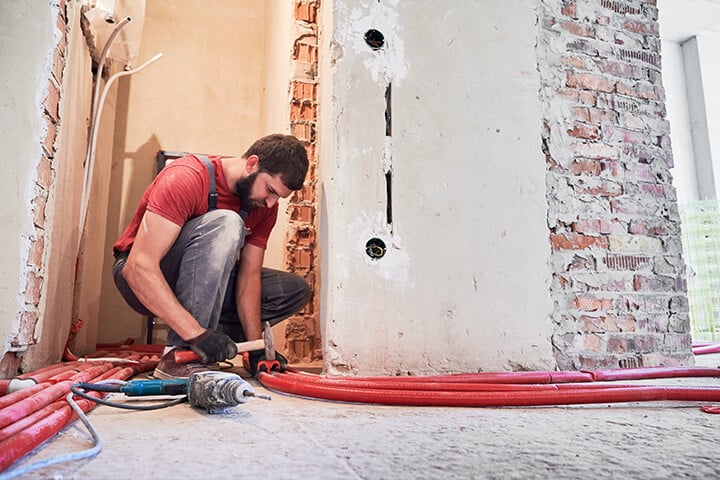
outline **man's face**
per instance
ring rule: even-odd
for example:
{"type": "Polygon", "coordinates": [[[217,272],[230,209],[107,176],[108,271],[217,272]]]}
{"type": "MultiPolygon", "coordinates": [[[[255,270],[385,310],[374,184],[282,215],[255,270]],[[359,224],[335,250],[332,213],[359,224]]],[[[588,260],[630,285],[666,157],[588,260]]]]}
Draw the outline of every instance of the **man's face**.
{"type": "Polygon", "coordinates": [[[279,198],[287,198],[291,192],[282,182],[279,176],[273,176],[266,172],[261,172],[257,171],[250,174],[246,177],[237,181],[235,190],[241,201],[241,206],[248,210],[262,207],[271,208],[276,204],[279,198]]]}

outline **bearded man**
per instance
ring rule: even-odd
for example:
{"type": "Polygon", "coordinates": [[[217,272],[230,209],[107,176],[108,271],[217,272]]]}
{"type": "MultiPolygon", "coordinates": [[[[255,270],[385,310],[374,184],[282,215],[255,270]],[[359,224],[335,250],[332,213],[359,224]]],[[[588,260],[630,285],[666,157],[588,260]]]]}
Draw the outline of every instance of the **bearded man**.
{"type": "MultiPolygon", "coordinates": [[[[262,338],[262,322],[267,321],[273,325],[301,310],[311,295],[306,281],[296,275],[262,267],[269,234],[276,223],[279,200],[302,188],[308,165],[307,151],[298,139],[289,135],[273,134],[259,139],[240,157],[225,157],[190,154],[175,160],[162,169],[143,195],[132,221],[114,245],[114,281],[125,301],[138,313],[159,317],[168,327],[167,346],[154,373],[157,378],[183,378],[212,364],[233,358],[237,353],[236,342],[262,338]],[[200,364],[175,363],[175,352],[192,349],[200,359],[200,364]]],[[[255,376],[258,362],[264,360],[264,350],[250,352],[247,368],[255,376]]],[[[288,361],[276,352],[276,358],[284,369],[288,361]]]]}

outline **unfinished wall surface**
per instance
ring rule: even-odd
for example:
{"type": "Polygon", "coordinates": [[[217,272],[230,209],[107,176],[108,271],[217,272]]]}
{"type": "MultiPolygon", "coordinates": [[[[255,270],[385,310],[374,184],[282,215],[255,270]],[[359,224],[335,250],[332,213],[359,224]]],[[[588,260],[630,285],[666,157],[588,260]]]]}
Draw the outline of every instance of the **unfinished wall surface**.
{"type": "Polygon", "coordinates": [[[319,141],[318,122],[318,113],[319,25],[319,2],[315,0],[294,0],[294,6],[292,31],[293,35],[292,64],[290,82],[290,118],[291,132],[305,144],[310,164],[304,187],[290,196],[288,206],[288,227],[285,242],[285,265],[286,269],[304,278],[311,287],[312,296],[301,312],[284,322],[286,348],[285,352],[291,362],[318,362],[322,357],[321,332],[319,313],[320,269],[317,228],[319,220],[318,163],[317,146],[319,141]]]}
{"type": "MultiPolygon", "coordinates": [[[[0,37],[3,47],[0,51],[0,120],[2,124],[0,131],[0,177],[3,187],[5,205],[1,214],[4,231],[0,256],[0,350],[4,356],[0,366],[0,375],[12,375],[27,347],[38,342],[41,330],[58,326],[42,324],[48,317],[46,309],[47,295],[55,280],[47,270],[48,252],[51,247],[54,201],[54,171],[56,160],[56,136],[61,124],[59,105],[65,53],[65,8],[63,2],[28,1],[24,2],[3,2],[0,6],[0,37]]],[[[50,357],[57,361],[62,350],[48,348],[50,357]]],[[[61,327],[59,335],[68,334],[61,327]]]]}
{"type": "Polygon", "coordinates": [[[551,350],[550,251],[546,221],[545,168],[541,146],[541,116],[536,48],[536,0],[454,2],[439,9],[434,1],[339,1],[324,10],[323,23],[333,17],[332,37],[327,40],[326,72],[321,87],[323,113],[322,172],[323,324],[325,369],[334,373],[401,373],[554,368],[551,350]],[[367,245],[374,238],[383,242],[367,245]]]}
{"type": "Polygon", "coordinates": [[[677,200],[669,171],[673,164],[661,76],[661,50],[657,20],[658,12],[654,1],[618,1],[544,0],[539,3],[540,34],[538,48],[545,130],[543,136],[548,167],[548,223],[552,247],[554,322],[553,346],[560,369],[692,364],[684,263],[681,253],[677,200]]]}

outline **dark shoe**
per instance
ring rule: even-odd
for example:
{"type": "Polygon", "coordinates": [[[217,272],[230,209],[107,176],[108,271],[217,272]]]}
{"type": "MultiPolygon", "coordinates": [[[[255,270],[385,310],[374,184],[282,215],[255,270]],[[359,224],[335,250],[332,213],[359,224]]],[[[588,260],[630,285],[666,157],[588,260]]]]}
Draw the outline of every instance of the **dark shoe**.
{"type": "Polygon", "coordinates": [[[200,363],[190,363],[184,364],[175,362],[175,358],[174,356],[177,351],[190,350],[182,347],[176,347],[171,350],[162,356],[153,374],[154,377],[160,379],[182,379],[186,378],[192,373],[207,371],[210,369],[207,366],[200,363]]]}
{"type": "MultiPolygon", "coordinates": [[[[263,362],[268,362],[265,357],[265,350],[258,350],[256,351],[247,352],[247,355],[243,355],[243,365],[248,372],[254,377],[256,377],[259,371],[265,371],[269,370],[267,367],[268,363],[263,362]]],[[[270,368],[273,370],[283,372],[287,369],[288,363],[287,359],[281,353],[275,352],[275,359],[276,363],[270,368]]]]}

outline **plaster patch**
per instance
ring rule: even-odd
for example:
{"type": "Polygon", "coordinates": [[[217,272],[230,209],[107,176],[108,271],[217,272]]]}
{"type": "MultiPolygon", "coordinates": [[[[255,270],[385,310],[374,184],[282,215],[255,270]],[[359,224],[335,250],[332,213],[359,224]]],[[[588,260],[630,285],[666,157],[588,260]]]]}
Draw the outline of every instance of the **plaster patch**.
{"type": "Polygon", "coordinates": [[[410,259],[407,253],[402,247],[402,239],[396,234],[390,232],[390,228],[382,212],[378,212],[374,215],[364,213],[349,225],[348,229],[351,238],[356,239],[357,243],[356,251],[364,251],[368,239],[377,237],[384,241],[388,247],[385,256],[378,260],[371,259],[367,255],[363,255],[366,265],[373,266],[383,279],[401,284],[411,288],[415,288],[415,282],[410,280],[410,259]]]}
{"type": "Polygon", "coordinates": [[[375,82],[386,85],[391,82],[399,84],[406,77],[408,69],[404,45],[398,33],[401,29],[397,7],[400,0],[388,0],[383,2],[367,1],[363,7],[354,8],[349,15],[340,15],[339,18],[348,19],[348,24],[338,24],[335,31],[338,44],[347,46],[357,53],[360,57],[364,57],[364,64],[375,82]],[[371,50],[364,39],[365,33],[372,28],[381,32],[385,38],[384,47],[378,50],[371,50]]]}
{"type": "Polygon", "coordinates": [[[384,150],[383,154],[382,163],[383,173],[386,173],[392,171],[392,138],[386,135],[384,142],[384,150]]]}

